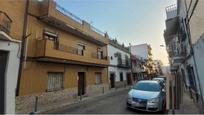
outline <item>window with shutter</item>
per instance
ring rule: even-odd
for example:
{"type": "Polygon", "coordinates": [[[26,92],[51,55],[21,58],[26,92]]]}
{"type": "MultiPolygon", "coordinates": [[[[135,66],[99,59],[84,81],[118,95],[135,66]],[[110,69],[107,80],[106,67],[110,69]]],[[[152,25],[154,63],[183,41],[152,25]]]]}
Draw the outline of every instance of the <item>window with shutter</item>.
{"type": "Polygon", "coordinates": [[[58,90],[63,89],[63,78],[64,74],[61,72],[49,72],[48,75],[48,86],[47,91],[54,91],[58,90]]]}

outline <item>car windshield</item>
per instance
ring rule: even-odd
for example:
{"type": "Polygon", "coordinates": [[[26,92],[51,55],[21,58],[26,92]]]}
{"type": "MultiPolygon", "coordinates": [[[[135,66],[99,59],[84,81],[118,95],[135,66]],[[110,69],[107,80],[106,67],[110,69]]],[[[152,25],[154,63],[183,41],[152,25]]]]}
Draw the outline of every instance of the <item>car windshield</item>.
{"type": "Polygon", "coordinates": [[[160,91],[160,85],[156,83],[144,82],[139,82],[133,85],[133,89],[145,91],[151,91],[155,92],[160,91]]]}

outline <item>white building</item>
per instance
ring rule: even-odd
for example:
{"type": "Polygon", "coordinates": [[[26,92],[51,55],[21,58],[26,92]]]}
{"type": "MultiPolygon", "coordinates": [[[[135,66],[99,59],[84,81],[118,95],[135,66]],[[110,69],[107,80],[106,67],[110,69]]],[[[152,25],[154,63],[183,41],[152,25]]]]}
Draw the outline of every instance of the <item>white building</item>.
{"type": "MultiPolygon", "coordinates": [[[[154,76],[155,72],[153,69],[153,63],[151,50],[152,50],[150,45],[149,45],[145,43],[146,44],[133,45],[129,47],[129,49],[131,53],[131,55],[138,57],[140,57],[140,61],[141,59],[144,63],[143,64],[144,71],[143,74],[143,78],[146,79],[150,79],[154,76]]],[[[139,75],[138,77],[140,77],[139,75]]]]}
{"type": "Polygon", "coordinates": [[[108,45],[108,55],[110,59],[110,64],[108,68],[108,73],[110,86],[111,88],[124,87],[127,85],[131,85],[132,83],[131,71],[130,66],[131,68],[130,59],[130,54],[129,50],[125,46],[121,45],[115,40],[110,40],[109,44],[108,45]]]}
{"type": "Polygon", "coordinates": [[[148,48],[148,44],[144,43],[146,44],[142,44],[131,46],[130,49],[131,54],[137,56],[142,57],[142,58],[147,60],[149,56],[148,52],[149,46],[148,48]]]}
{"type": "Polygon", "coordinates": [[[0,114],[6,113],[7,114],[15,114],[15,96],[17,80],[18,75],[18,71],[20,59],[20,42],[11,38],[9,35],[2,30],[0,28],[0,114]]]}
{"type": "Polygon", "coordinates": [[[132,67],[131,65],[132,73],[132,77],[134,82],[136,82],[136,81],[144,79],[144,75],[145,69],[144,64],[145,62],[141,57],[137,56],[131,55],[131,61],[132,67]]]}

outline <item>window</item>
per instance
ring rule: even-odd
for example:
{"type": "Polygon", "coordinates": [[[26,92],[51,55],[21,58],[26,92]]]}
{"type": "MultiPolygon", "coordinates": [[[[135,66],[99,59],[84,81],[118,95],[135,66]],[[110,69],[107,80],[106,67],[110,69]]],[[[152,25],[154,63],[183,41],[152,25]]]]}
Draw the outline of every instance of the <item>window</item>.
{"type": "Polygon", "coordinates": [[[58,34],[56,32],[52,32],[46,29],[44,29],[43,32],[43,37],[44,39],[48,39],[54,41],[54,47],[55,49],[59,49],[59,43],[58,34]]]}
{"type": "Polygon", "coordinates": [[[49,31],[46,29],[44,29],[43,36],[46,40],[47,39],[51,40],[56,41],[58,37],[57,33],[49,31]]]}
{"type": "Polygon", "coordinates": [[[84,55],[84,51],[85,47],[84,45],[78,44],[77,47],[77,51],[78,55],[82,55],[83,56],[84,55]]]}
{"type": "Polygon", "coordinates": [[[63,73],[61,72],[49,72],[48,75],[48,87],[47,91],[54,91],[59,90],[63,88],[63,73]]]}
{"type": "Polygon", "coordinates": [[[120,81],[123,81],[123,72],[120,72],[120,81]]]}
{"type": "Polygon", "coordinates": [[[96,84],[101,84],[102,82],[102,76],[101,72],[97,72],[95,73],[96,79],[96,84]]]}
{"type": "Polygon", "coordinates": [[[118,64],[121,65],[122,63],[122,58],[121,53],[118,53],[117,57],[118,55],[118,64]]]}
{"type": "Polygon", "coordinates": [[[100,49],[98,49],[97,52],[97,57],[98,59],[102,59],[103,57],[103,51],[100,49]]]}
{"type": "Polygon", "coordinates": [[[125,55],[125,62],[126,66],[129,66],[129,59],[127,55],[125,55]]]}
{"type": "Polygon", "coordinates": [[[156,83],[143,82],[139,82],[133,85],[133,89],[145,91],[148,91],[157,92],[161,90],[161,86],[160,85],[156,83]]]}

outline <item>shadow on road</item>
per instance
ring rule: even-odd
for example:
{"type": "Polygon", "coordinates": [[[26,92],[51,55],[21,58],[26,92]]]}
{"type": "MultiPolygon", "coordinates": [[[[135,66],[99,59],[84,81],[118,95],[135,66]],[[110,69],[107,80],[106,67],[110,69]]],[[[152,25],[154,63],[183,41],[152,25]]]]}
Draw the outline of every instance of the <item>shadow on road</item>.
{"type": "Polygon", "coordinates": [[[168,111],[167,110],[163,112],[150,112],[138,110],[130,108],[127,108],[128,111],[135,112],[135,114],[168,114],[168,111]]]}

